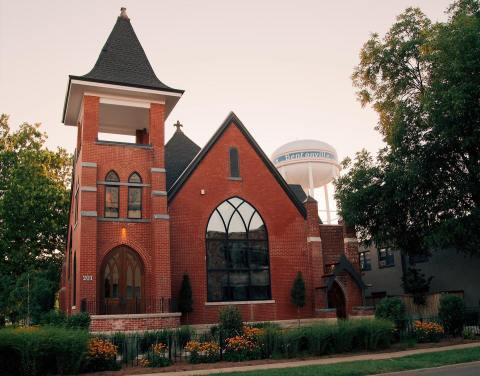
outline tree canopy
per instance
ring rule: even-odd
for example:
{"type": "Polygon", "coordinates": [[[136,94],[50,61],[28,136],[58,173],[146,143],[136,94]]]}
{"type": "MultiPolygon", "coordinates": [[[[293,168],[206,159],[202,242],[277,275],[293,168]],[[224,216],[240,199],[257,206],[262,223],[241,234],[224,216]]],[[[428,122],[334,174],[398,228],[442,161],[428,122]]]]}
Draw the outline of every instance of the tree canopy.
{"type": "Polygon", "coordinates": [[[383,37],[374,33],[361,50],[359,63],[351,76],[361,105],[371,105],[379,115],[377,129],[383,135],[386,146],[374,156],[364,150],[357,153],[353,161],[347,158],[342,165],[347,172],[336,181],[336,197],[341,214],[347,224],[355,226],[362,241],[382,247],[397,249],[409,255],[426,254],[436,247],[452,247],[468,253],[477,253],[480,240],[480,127],[480,8],[478,0],[463,0],[453,3],[448,10],[449,19],[445,22],[433,23],[417,8],[406,9],[383,37]]]}
{"type": "Polygon", "coordinates": [[[0,273],[2,277],[0,283],[0,316],[6,316],[13,320],[26,317],[28,309],[33,316],[53,307],[55,293],[58,289],[58,285],[67,229],[67,220],[69,205],[69,187],[71,175],[71,158],[65,150],[61,149],[54,151],[49,150],[45,147],[46,135],[40,131],[40,125],[22,124],[16,132],[10,129],[7,115],[3,114],[0,118],[0,273]],[[27,307],[27,294],[30,294],[30,306],[27,307]]]}

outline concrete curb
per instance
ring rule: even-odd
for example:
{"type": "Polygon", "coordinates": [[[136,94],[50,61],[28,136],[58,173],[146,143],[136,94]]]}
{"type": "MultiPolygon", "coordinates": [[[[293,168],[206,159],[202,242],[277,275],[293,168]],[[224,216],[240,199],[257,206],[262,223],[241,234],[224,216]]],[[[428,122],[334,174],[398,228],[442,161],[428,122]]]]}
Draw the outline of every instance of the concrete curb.
{"type": "Polygon", "coordinates": [[[352,356],[329,358],[325,358],[297,361],[278,363],[273,363],[245,366],[210,369],[195,370],[171,372],[164,372],[134,375],[137,376],[178,376],[201,375],[235,372],[246,372],[250,371],[300,367],[302,366],[321,365],[341,363],[357,361],[380,360],[405,357],[411,355],[431,353],[452,350],[480,347],[480,342],[471,343],[433,348],[408,350],[395,352],[366,354],[352,356]]]}

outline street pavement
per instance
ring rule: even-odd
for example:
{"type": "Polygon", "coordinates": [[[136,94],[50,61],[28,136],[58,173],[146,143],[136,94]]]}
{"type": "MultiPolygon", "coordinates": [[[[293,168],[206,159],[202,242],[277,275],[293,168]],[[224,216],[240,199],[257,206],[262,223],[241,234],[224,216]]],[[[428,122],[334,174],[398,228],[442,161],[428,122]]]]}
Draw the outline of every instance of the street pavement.
{"type": "Polygon", "coordinates": [[[473,362],[471,363],[467,363],[442,367],[426,369],[414,370],[402,372],[390,373],[379,375],[377,376],[480,376],[480,362],[473,362]]]}

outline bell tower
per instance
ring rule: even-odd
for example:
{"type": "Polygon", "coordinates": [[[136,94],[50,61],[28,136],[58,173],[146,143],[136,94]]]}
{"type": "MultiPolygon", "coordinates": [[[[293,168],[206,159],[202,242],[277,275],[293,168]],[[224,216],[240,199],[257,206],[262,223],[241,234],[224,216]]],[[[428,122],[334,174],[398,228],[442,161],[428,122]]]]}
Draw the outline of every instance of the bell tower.
{"type": "Polygon", "coordinates": [[[164,129],[166,119],[184,92],[170,87],[157,78],[135,33],[125,8],[123,8],[92,70],[83,76],[70,75],[62,118],[64,125],[77,127],[77,146],[75,152],[66,264],[64,298],[67,312],[71,313],[85,310],[93,314],[112,313],[140,313],[160,310],[165,311],[171,295],[170,271],[169,218],[167,208],[164,129]],[[140,272],[130,271],[128,263],[107,261],[114,254],[120,254],[119,258],[138,257],[140,272]],[[134,312],[129,311],[128,304],[134,304],[134,312]],[[128,249],[124,256],[118,249],[128,249]],[[125,270],[117,269],[125,263],[125,270]]]}

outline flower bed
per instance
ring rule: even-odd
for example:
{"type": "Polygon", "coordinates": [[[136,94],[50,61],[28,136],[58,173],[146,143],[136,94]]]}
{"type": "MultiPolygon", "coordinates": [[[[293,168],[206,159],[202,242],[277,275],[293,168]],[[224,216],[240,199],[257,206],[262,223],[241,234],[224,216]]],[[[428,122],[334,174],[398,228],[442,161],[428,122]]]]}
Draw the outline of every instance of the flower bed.
{"type": "Polygon", "coordinates": [[[414,321],[414,332],[416,340],[421,343],[430,342],[438,342],[442,338],[444,334],[444,330],[443,326],[437,323],[433,322],[428,322],[414,321]]]}

